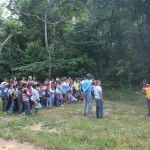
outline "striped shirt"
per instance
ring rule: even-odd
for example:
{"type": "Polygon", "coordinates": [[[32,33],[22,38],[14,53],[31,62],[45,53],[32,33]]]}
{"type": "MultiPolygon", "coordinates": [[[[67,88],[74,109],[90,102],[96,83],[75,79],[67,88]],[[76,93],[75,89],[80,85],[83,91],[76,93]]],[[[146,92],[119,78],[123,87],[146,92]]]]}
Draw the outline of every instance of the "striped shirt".
{"type": "Polygon", "coordinates": [[[29,98],[27,88],[24,88],[22,91],[22,100],[25,101],[29,101],[29,98]]]}

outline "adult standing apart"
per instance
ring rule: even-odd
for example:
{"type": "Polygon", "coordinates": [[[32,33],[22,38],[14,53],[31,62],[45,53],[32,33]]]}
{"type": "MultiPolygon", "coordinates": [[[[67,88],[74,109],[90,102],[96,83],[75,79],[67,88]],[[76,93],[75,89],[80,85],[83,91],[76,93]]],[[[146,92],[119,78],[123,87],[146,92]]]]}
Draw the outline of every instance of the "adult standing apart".
{"type": "Polygon", "coordinates": [[[144,79],[143,82],[143,86],[141,92],[136,92],[136,94],[144,94],[145,96],[146,101],[147,103],[148,111],[148,115],[150,118],[150,96],[149,98],[150,94],[150,85],[147,79],[144,79]]]}
{"type": "Polygon", "coordinates": [[[84,95],[84,116],[88,115],[89,116],[93,115],[92,114],[91,109],[92,111],[92,104],[91,89],[91,83],[90,78],[91,80],[92,76],[91,74],[87,74],[86,77],[86,79],[83,83],[82,88],[83,92],[82,92],[84,95]],[[88,109],[88,114],[86,111],[87,107],[88,109]]]}
{"type": "Polygon", "coordinates": [[[103,110],[103,100],[104,102],[102,91],[101,82],[102,81],[98,80],[96,82],[96,87],[94,88],[94,92],[96,104],[96,117],[99,118],[104,119],[104,116],[103,113],[104,115],[103,110]]]}

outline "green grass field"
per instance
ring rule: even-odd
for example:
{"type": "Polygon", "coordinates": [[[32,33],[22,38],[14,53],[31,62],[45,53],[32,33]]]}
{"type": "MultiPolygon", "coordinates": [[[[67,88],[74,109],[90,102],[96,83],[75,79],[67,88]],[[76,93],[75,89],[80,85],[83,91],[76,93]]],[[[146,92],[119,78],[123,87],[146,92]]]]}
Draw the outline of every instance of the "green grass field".
{"type": "MultiPolygon", "coordinates": [[[[79,102],[74,104],[66,105],[65,107],[49,109],[44,109],[39,111],[40,115],[30,117],[26,116],[20,117],[16,114],[11,116],[5,115],[1,112],[0,115],[0,137],[7,139],[15,139],[21,142],[25,141],[33,144],[40,147],[51,150],[115,150],[150,150],[150,119],[147,115],[147,108],[143,97],[140,98],[135,96],[135,100],[117,101],[111,101],[109,100],[105,101],[105,110],[106,120],[101,120],[94,117],[96,116],[91,117],[83,116],[83,102],[79,102]]],[[[93,102],[93,112],[95,112],[95,102],[93,102]]]]}

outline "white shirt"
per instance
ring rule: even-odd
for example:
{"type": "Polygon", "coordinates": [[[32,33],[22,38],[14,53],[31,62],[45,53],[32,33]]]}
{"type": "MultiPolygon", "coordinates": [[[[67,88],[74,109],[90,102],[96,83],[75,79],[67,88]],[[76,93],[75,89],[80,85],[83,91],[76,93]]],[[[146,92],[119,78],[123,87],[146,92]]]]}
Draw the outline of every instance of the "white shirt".
{"type": "Polygon", "coordinates": [[[94,89],[95,100],[96,99],[102,99],[100,96],[99,92],[102,93],[102,87],[100,86],[96,86],[94,89]]]}
{"type": "Polygon", "coordinates": [[[41,99],[39,97],[39,93],[36,89],[32,89],[32,98],[31,96],[32,101],[35,101],[41,99]]]}

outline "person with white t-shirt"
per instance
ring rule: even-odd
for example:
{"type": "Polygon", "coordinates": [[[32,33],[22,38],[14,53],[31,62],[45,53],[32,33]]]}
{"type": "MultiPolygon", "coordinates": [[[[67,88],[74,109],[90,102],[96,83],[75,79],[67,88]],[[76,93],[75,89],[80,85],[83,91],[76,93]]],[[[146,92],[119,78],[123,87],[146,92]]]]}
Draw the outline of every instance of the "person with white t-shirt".
{"type": "Polygon", "coordinates": [[[102,81],[98,80],[96,81],[96,85],[94,89],[94,92],[96,104],[96,117],[99,118],[104,119],[103,112],[103,100],[104,102],[102,91],[101,82],[102,81]]]}

